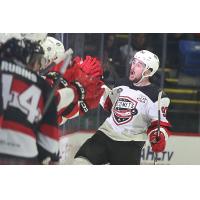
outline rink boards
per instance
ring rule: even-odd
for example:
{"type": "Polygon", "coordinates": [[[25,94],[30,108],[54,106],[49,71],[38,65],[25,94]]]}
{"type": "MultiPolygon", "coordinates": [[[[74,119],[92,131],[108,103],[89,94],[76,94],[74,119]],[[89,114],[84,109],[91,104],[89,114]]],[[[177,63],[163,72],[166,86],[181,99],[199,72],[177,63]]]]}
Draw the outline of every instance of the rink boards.
{"type": "MultiPolygon", "coordinates": [[[[200,136],[197,135],[199,134],[184,134],[184,135],[179,133],[178,135],[173,135],[168,139],[167,146],[164,152],[160,153],[158,153],[157,158],[157,164],[172,165],[199,165],[200,163],[200,136]]],[[[61,164],[72,164],[74,155],[82,144],[95,133],[93,132],[89,132],[81,131],[74,133],[68,134],[62,137],[60,141],[60,151],[62,156],[61,160],[61,164]]],[[[151,146],[147,143],[143,149],[142,151],[141,158],[141,164],[153,164],[154,159],[155,155],[151,150],[151,146]]]]}

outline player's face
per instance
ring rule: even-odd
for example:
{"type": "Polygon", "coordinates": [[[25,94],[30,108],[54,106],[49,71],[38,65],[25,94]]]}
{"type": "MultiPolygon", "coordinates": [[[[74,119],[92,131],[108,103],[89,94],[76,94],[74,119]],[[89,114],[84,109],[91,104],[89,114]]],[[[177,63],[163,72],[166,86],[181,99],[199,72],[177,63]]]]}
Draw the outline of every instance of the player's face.
{"type": "Polygon", "coordinates": [[[137,83],[142,77],[142,74],[144,70],[145,66],[145,64],[141,61],[137,59],[134,58],[131,64],[131,67],[129,76],[129,80],[135,82],[133,83],[137,83]]]}
{"type": "Polygon", "coordinates": [[[32,63],[32,65],[30,67],[33,71],[38,72],[39,72],[40,68],[41,70],[45,64],[45,60],[43,56],[41,55],[39,56],[38,54],[38,56],[34,63],[32,63]]]}

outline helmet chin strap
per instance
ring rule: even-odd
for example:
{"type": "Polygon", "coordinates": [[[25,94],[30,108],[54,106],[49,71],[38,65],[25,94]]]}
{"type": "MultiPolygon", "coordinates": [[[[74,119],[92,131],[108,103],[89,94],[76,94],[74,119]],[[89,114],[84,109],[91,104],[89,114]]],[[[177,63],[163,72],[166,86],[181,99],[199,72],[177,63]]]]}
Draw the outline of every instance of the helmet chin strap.
{"type": "Polygon", "coordinates": [[[133,85],[138,86],[138,84],[139,84],[145,79],[143,78],[150,77],[150,75],[144,75],[144,73],[149,69],[147,68],[146,67],[142,73],[142,76],[140,80],[138,82],[134,83],[133,84],[133,85]]]}

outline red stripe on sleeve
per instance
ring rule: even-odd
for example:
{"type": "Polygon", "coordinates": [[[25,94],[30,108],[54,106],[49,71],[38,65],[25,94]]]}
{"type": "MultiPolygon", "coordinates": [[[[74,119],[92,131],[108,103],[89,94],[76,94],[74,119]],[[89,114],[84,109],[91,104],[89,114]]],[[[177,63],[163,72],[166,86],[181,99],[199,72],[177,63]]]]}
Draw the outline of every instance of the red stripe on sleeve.
{"type": "Polygon", "coordinates": [[[2,128],[8,129],[20,132],[20,133],[28,135],[34,138],[36,138],[35,134],[33,130],[21,124],[11,121],[4,120],[2,124],[2,128]]]}
{"type": "MultiPolygon", "coordinates": [[[[171,127],[171,124],[168,122],[166,122],[160,121],[160,126],[167,127],[171,127]]],[[[159,126],[158,125],[158,120],[154,121],[153,121],[150,126],[151,127],[159,126]]]]}
{"type": "Polygon", "coordinates": [[[109,97],[109,95],[106,99],[105,103],[104,104],[104,110],[111,112],[111,110],[112,106],[113,106],[111,101],[109,97]]]}
{"type": "Polygon", "coordinates": [[[59,140],[61,134],[60,133],[58,128],[56,127],[51,126],[51,125],[50,125],[45,124],[41,125],[40,129],[41,133],[55,140],[59,140]]]}
{"type": "MultiPolygon", "coordinates": [[[[147,135],[152,131],[154,131],[152,130],[158,131],[157,127],[153,126],[155,127],[152,127],[150,126],[147,131],[147,135]]],[[[170,135],[171,137],[172,133],[166,126],[164,127],[165,126],[160,126],[160,128],[164,128],[168,135],[169,137],[170,135]]]]}

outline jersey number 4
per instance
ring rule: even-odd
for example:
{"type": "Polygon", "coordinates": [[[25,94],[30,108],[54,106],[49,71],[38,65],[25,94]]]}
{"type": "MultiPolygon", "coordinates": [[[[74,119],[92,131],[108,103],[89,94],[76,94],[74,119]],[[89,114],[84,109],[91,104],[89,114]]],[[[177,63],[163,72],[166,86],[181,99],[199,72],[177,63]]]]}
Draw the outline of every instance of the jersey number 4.
{"type": "Polygon", "coordinates": [[[11,90],[13,81],[13,76],[8,74],[2,74],[2,89],[3,105],[3,109],[6,110],[8,106],[11,106],[19,109],[27,116],[27,120],[31,123],[32,123],[39,120],[41,118],[41,114],[38,108],[38,105],[41,94],[41,90],[37,87],[34,85],[32,85],[20,93],[11,90]]]}

